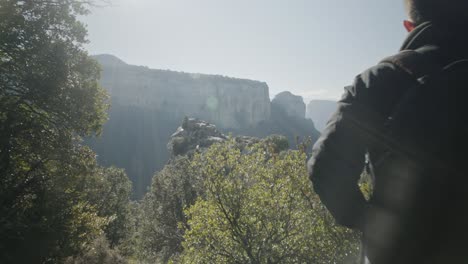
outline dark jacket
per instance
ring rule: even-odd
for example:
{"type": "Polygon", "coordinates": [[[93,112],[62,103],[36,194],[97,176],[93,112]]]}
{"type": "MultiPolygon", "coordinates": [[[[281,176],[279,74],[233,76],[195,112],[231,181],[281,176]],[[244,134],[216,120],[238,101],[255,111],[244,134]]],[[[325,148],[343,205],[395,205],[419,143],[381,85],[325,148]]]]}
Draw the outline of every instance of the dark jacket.
{"type": "Polygon", "coordinates": [[[346,88],[338,107],[313,149],[313,154],[308,164],[309,174],[316,192],[339,224],[363,231],[371,264],[390,263],[447,263],[447,255],[463,255],[454,248],[468,247],[468,242],[453,242],[462,238],[461,232],[455,237],[446,237],[447,226],[466,225],[462,222],[468,219],[460,216],[467,214],[464,195],[468,192],[466,167],[468,148],[468,132],[466,119],[468,112],[463,105],[467,95],[464,91],[445,91],[443,86],[435,90],[419,91],[410,109],[404,114],[397,133],[389,133],[388,123],[398,106],[411,88],[420,85],[421,77],[433,74],[453,62],[468,57],[468,40],[465,27],[443,27],[427,22],[417,27],[404,42],[400,52],[415,51],[419,56],[412,56],[408,64],[415,66],[408,70],[405,63],[400,63],[401,53],[390,57],[356,77],[354,84],[346,88]],[[367,153],[375,174],[374,193],[370,202],[366,201],[359,189],[358,183],[365,164],[367,153]]]}

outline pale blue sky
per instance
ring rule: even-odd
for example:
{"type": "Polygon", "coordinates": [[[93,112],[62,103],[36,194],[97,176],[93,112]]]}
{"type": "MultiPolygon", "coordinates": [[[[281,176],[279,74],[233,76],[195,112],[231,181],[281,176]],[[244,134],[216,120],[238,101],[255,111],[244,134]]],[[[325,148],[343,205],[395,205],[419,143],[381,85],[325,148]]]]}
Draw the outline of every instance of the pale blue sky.
{"type": "Polygon", "coordinates": [[[303,96],[306,102],[312,99],[337,99],[342,94],[344,86],[350,84],[355,76],[384,57],[396,52],[407,33],[402,26],[405,15],[402,0],[214,0],[113,0],[112,6],[94,9],[93,14],[83,19],[88,25],[90,43],[87,47],[91,54],[109,53],[115,55],[130,64],[143,65],[151,68],[224,75],[233,77],[253,79],[267,82],[270,88],[270,96],[285,90],[303,96]]]}

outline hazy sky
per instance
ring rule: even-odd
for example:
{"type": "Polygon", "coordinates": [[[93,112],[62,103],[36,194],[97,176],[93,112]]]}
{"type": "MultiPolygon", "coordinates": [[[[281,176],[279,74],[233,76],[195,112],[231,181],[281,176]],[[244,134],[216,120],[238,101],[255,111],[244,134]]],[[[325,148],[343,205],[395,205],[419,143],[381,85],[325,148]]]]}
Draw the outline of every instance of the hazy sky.
{"type": "Polygon", "coordinates": [[[187,72],[215,74],[266,81],[270,88],[270,97],[286,89],[304,97],[306,102],[312,99],[337,99],[343,91],[343,87],[351,83],[355,76],[384,57],[396,52],[406,35],[401,23],[405,17],[402,0],[179,0],[114,0],[111,6],[93,9],[93,13],[84,19],[88,26],[90,43],[88,47],[91,54],[107,53],[115,55],[130,64],[143,65],[158,69],[168,69],[187,72]]]}

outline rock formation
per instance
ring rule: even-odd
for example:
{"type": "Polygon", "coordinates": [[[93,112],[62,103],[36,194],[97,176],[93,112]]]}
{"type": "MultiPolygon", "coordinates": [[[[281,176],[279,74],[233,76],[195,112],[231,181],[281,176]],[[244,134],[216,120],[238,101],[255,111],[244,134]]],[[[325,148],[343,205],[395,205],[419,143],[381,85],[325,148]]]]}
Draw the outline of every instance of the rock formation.
{"type": "Polygon", "coordinates": [[[176,131],[171,137],[171,139],[168,145],[168,150],[172,158],[179,155],[187,155],[188,152],[202,148],[206,148],[217,142],[222,142],[228,138],[223,134],[217,130],[216,126],[200,120],[193,118],[185,118],[182,125],[176,131]]]}
{"type": "Polygon", "coordinates": [[[281,107],[285,111],[288,116],[298,118],[305,118],[306,110],[306,106],[301,96],[297,96],[288,91],[286,91],[276,95],[274,99],[272,100],[272,104],[276,104],[281,107]]]}
{"type": "Polygon", "coordinates": [[[251,127],[245,128],[237,133],[262,138],[274,134],[286,136],[289,142],[290,146],[294,148],[298,144],[310,138],[314,143],[318,138],[320,133],[316,129],[311,119],[305,118],[305,105],[301,96],[294,95],[289,92],[283,92],[274,98],[271,104],[271,119],[260,122],[258,125],[251,127]]]}
{"type": "MultiPolygon", "coordinates": [[[[170,154],[170,159],[174,159],[178,156],[190,156],[197,151],[200,152],[208,148],[213,144],[226,141],[228,137],[219,131],[216,126],[205,121],[195,118],[186,118],[183,120],[182,126],[178,127],[175,133],[173,133],[167,147],[170,154]]],[[[257,143],[261,140],[254,137],[244,136],[235,136],[235,142],[244,146],[245,146],[257,143]]],[[[286,140],[283,136],[282,139],[286,140]]]]}
{"type": "Polygon", "coordinates": [[[134,106],[157,110],[171,111],[174,119],[181,120],[186,116],[195,116],[216,124],[223,128],[236,128],[248,125],[254,125],[264,120],[268,120],[270,116],[270,107],[269,92],[267,84],[263,82],[225,77],[216,75],[194,74],[164,70],[154,70],[146,67],[129,65],[112,55],[99,55],[95,57],[103,67],[101,85],[109,91],[113,103],[126,106],[134,106]]]}
{"type": "Polygon", "coordinates": [[[303,106],[297,105],[303,99],[290,94],[284,98],[280,96],[274,103],[270,103],[268,86],[262,82],[211,75],[193,74],[162,70],[152,70],[146,67],[129,65],[112,55],[100,55],[95,57],[101,64],[103,70],[101,84],[110,93],[112,105],[109,114],[109,121],[105,124],[102,136],[96,139],[88,139],[87,143],[98,153],[98,161],[103,165],[124,168],[132,181],[134,189],[134,198],[141,198],[150,184],[153,174],[161,169],[173,154],[177,155],[198,146],[203,147],[225,138],[218,130],[235,135],[265,137],[274,134],[287,136],[291,146],[295,146],[296,137],[304,138],[310,135],[314,141],[319,135],[310,119],[305,119],[303,106]],[[209,123],[185,119],[188,129],[182,127],[174,134],[181,121],[187,116],[205,120],[209,123]],[[210,137],[201,141],[186,141],[191,138],[204,138],[192,133],[204,133],[210,137]],[[171,140],[169,152],[166,143],[171,140]],[[191,125],[200,127],[194,130],[191,125]],[[211,124],[215,124],[219,128],[215,128],[211,124]]]}

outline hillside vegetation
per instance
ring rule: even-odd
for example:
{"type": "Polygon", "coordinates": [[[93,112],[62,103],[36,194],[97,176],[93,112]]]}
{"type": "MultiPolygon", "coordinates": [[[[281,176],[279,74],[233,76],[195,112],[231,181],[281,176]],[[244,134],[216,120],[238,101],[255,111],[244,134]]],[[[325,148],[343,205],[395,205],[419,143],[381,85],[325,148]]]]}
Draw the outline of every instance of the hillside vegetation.
{"type": "MultiPolygon", "coordinates": [[[[32,1],[0,0],[0,263],[60,263],[73,264],[180,263],[343,263],[353,260],[358,249],[357,234],[349,230],[337,227],[313,191],[306,174],[305,161],[310,140],[299,143],[294,150],[289,149],[291,138],[272,136],[261,139],[252,137],[223,135],[213,124],[186,117],[179,128],[161,128],[175,133],[164,142],[169,148],[167,165],[154,174],[149,192],[140,200],[131,200],[132,184],[124,170],[113,166],[105,167],[97,163],[97,154],[83,143],[83,138],[93,138],[100,135],[107,120],[110,101],[107,93],[100,85],[100,65],[85,52],[86,28],[77,18],[87,14],[90,2],[77,0],[36,0],[32,1]]],[[[297,130],[288,124],[297,124],[299,119],[266,120],[263,124],[269,133],[279,127],[293,133],[297,130]]],[[[146,157],[143,141],[132,153],[115,151],[115,156],[127,162],[131,155],[141,151],[147,162],[156,161],[151,157],[146,157]]],[[[159,127],[162,117],[156,116],[151,125],[135,120],[136,125],[159,127]]],[[[141,113],[136,111],[127,118],[137,118],[141,113]]],[[[278,112],[279,117],[288,116],[287,112],[278,112]]],[[[313,126],[311,122],[301,128],[309,129],[313,126]]],[[[135,127],[126,127],[131,132],[135,127]]]]}

